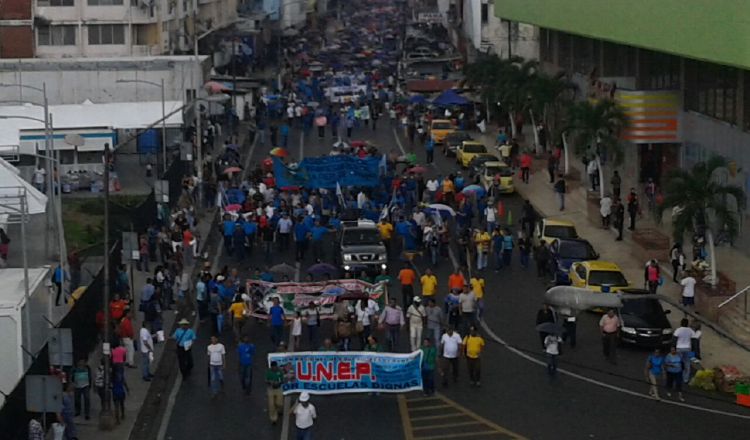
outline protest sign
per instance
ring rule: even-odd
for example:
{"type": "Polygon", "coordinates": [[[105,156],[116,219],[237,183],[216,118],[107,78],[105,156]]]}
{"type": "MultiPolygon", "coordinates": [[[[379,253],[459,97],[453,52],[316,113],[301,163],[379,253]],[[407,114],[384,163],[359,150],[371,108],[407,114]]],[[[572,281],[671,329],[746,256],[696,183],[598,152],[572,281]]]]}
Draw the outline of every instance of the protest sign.
{"type": "Polygon", "coordinates": [[[285,382],[282,386],[283,394],[297,393],[305,391],[311,394],[333,394],[374,392],[397,393],[422,389],[421,366],[423,352],[417,351],[409,354],[360,352],[318,352],[272,353],[268,354],[268,363],[277,362],[285,373],[285,382]]]}

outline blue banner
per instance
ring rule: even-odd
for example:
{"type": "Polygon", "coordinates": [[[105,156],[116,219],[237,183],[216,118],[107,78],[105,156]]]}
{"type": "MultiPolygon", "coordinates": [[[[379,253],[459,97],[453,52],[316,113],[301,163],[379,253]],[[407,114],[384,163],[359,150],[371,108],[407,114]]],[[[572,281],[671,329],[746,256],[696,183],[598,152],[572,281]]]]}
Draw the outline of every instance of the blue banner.
{"type": "Polygon", "coordinates": [[[422,359],[421,350],[409,354],[362,352],[318,352],[272,353],[268,354],[268,363],[277,362],[285,374],[285,382],[282,386],[284,395],[306,391],[311,394],[333,394],[375,392],[398,393],[422,389],[421,365],[422,359]]]}
{"type": "Polygon", "coordinates": [[[313,189],[319,188],[334,189],[338,183],[343,187],[351,186],[360,187],[378,187],[380,172],[379,168],[381,157],[372,157],[360,158],[346,155],[304,158],[295,169],[288,167],[279,159],[274,157],[274,175],[278,188],[297,186],[313,189]]]}

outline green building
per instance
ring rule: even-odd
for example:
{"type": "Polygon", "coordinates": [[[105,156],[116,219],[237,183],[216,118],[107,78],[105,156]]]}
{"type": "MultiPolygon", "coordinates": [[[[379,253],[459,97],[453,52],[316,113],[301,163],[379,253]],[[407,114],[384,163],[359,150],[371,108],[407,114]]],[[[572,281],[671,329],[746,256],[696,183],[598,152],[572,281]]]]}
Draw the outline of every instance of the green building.
{"type": "Polygon", "coordinates": [[[720,154],[735,162],[738,172],[731,177],[749,192],[750,150],[750,26],[750,6],[743,0],[609,0],[495,0],[495,14],[503,20],[539,26],[539,59],[546,70],[554,72],[565,71],[579,86],[583,97],[595,98],[610,94],[624,107],[632,122],[624,137],[629,142],[622,170],[625,183],[634,184],[652,178],[658,183],[667,170],[675,166],[687,167],[714,154],[720,154]]]}

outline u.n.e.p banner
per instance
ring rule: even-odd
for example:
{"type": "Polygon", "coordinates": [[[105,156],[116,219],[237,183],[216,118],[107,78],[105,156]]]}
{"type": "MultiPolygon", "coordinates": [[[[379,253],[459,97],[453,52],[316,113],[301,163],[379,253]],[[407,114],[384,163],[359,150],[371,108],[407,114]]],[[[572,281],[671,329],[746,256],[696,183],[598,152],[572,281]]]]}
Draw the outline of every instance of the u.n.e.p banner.
{"type": "Polygon", "coordinates": [[[364,352],[316,352],[270,353],[268,357],[268,363],[276,362],[284,372],[285,379],[282,388],[284,394],[299,393],[305,391],[312,394],[332,394],[374,392],[397,393],[415,390],[422,390],[421,364],[422,360],[422,351],[416,351],[408,354],[364,352]]]}

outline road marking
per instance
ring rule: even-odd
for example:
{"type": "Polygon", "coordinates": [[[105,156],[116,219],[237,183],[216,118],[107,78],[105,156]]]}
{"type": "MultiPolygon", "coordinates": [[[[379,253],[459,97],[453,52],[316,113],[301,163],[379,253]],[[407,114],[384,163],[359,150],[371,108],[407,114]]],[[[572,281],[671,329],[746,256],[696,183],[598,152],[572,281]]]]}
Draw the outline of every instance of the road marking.
{"type": "Polygon", "coordinates": [[[461,438],[493,435],[502,438],[525,440],[525,438],[487,419],[464,407],[442,394],[438,393],[432,397],[418,398],[408,398],[403,394],[398,396],[399,409],[406,440],[424,440],[461,438]],[[443,413],[435,415],[411,417],[416,412],[431,410],[443,410],[450,409],[451,413],[443,413]],[[442,405],[417,406],[409,405],[415,403],[436,401],[440,401],[442,405]],[[427,421],[430,420],[439,420],[438,424],[420,424],[416,427],[413,422],[427,421]],[[462,428],[453,433],[447,431],[457,428],[462,428]],[[452,422],[448,419],[460,418],[452,422]],[[474,426],[477,430],[472,430],[474,426]]]}
{"type": "Polygon", "coordinates": [[[407,153],[406,152],[403,146],[397,133],[395,128],[392,128],[392,131],[395,138],[397,144],[402,153],[402,155],[406,156],[407,153]]]}
{"type": "Polygon", "coordinates": [[[459,422],[451,424],[428,425],[420,426],[416,426],[412,428],[414,431],[418,430],[429,429],[433,429],[451,427],[466,426],[478,424],[482,422],[474,421],[468,421],[466,422],[459,422]]]}
{"type": "MultiPolygon", "coordinates": [[[[654,400],[651,396],[614,385],[584,376],[564,369],[558,368],[559,373],[608,389],[652,401],[654,400]]],[[[750,415],[746,415],[727,411],[713,409],[676,401],[662,399],[658,402],[665,404],[681,407],[714,414],[750,420],[750,415]]],[[[494,340],[513,353],[529,361],[546,367],[546,362],[540,360],[510,345],[491,330],[483,319],[480,323],[485,332],[494,340]]]]}

